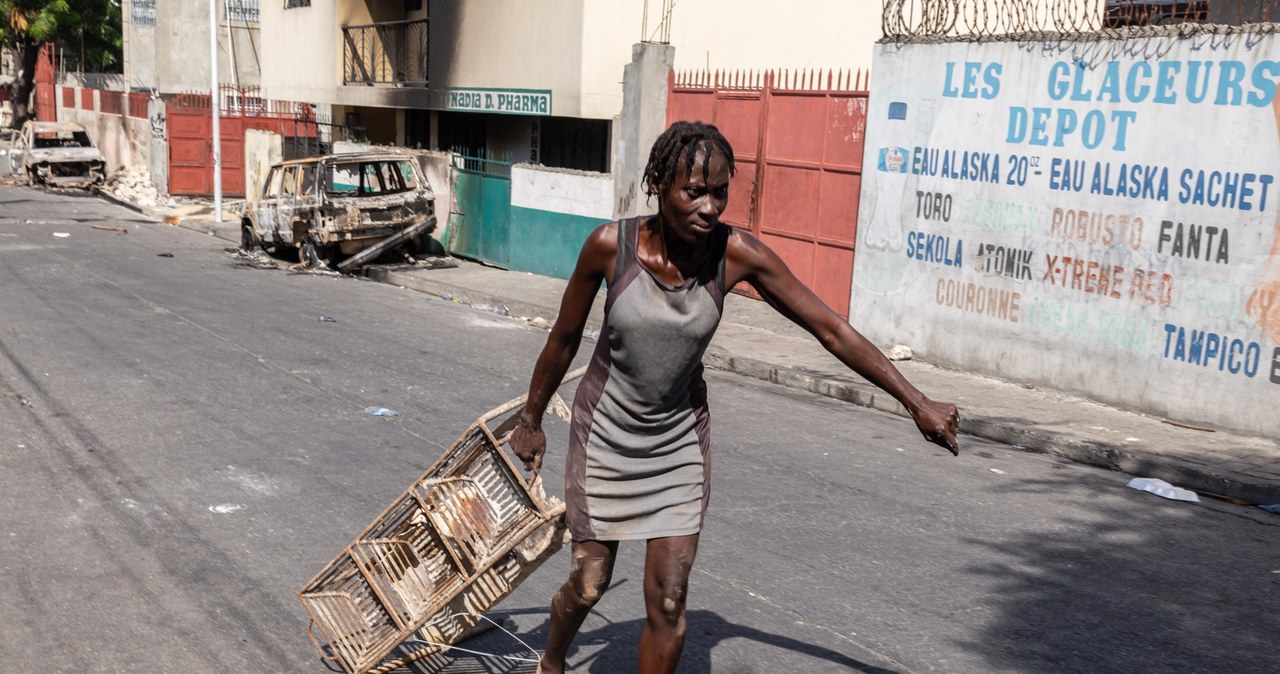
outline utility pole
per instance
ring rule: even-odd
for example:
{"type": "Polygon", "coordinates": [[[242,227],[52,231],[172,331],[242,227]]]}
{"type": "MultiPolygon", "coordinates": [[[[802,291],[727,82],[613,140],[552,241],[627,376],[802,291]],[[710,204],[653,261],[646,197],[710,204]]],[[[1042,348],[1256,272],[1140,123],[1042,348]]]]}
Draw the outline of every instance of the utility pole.
{"type": "Polygon", "coordinates": [[[218,61],[217,44],[218,29],[217,12],[218,0],[210,0],[210,37],[211,95],[213,180],[214,194],[214,212],[215,222],[220,224],[222,220],[222,185],[220,149],[220,102],[217,61],[218,61]]]}

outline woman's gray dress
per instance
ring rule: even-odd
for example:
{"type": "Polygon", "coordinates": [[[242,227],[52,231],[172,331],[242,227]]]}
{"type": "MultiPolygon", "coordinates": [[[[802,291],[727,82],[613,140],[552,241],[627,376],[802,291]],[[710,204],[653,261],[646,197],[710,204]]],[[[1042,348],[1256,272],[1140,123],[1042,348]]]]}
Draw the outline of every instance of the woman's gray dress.
{"type": "Polygon", "coordinates": [[[607,295],[601,336],[575,398],[566,473],[567,524],[575,540],[628,540],[687,535],[700,532],[710,490],[709,419],[701,358],[720,320],[723,306],[723,269],[728,227],[720,224],[710,235],[711,253],[703,269],[680,288],[659,281],[637,260],[636,249],[640,218],[619,222],[618,262],[607,295]]]}

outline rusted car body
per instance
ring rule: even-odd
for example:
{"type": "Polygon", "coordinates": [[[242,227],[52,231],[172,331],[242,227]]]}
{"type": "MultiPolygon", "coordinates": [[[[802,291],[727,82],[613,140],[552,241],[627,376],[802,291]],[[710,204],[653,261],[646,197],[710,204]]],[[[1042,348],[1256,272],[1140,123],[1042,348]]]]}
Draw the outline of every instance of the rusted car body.
{"type": "Polygon", "coordinates": [[[328,155],[288,161],[274,165],[268,173],[259,197],[245,204],[242,217],[242,247],[273,246],[277,252],[293,248],[303,263],[328,266],[343,256],[357,256],[362,263],[368,258],[357,254],[389,242],[424,249],[435,224],[435,195],[413,156],[386,153],[328,155]]]}
{"type": "Polygon", "coordinates": [[[93,144],[84,127],[77,123],[28,121],[14,138],[8,151],[11,173],[34,184],[62,187],[91,187],[104,183],[106,176],[105,159],[93,144]]]}

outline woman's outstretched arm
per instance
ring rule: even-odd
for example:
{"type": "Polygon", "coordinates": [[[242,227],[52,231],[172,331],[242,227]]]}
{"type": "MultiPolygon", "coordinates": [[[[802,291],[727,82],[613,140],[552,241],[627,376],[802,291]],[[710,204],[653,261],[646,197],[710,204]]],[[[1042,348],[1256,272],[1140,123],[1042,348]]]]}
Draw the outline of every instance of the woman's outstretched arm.
{"type": "Polygon", "coordinates": [[[751,284],[767,302],[783,315],[809,332],[831,353],[851,369],[901,402],[911,415],[925,439],[958,454],[957,436],[959,413],[954,405],[932,401],[912,385],[880,350],[831,309],[811,290],[799,281],[772,249],[751,235],[734,230],[727,252],[726,283],[729,288],[742,280],[751,284]]]}

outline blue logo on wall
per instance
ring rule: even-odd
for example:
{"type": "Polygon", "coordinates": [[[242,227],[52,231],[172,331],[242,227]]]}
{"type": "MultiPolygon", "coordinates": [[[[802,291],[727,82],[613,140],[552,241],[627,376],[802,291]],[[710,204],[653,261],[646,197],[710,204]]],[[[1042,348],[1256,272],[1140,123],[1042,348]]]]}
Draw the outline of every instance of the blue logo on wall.
{"type": "Polygon", "coordinates": [[[890,146],[888,147],[880,148],[878,157],[877,168],[880,172],[903,173],[907,173],[907,148],[890,146]]]}

